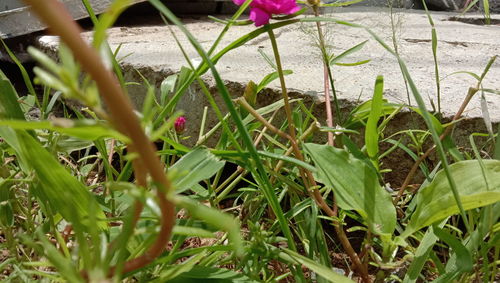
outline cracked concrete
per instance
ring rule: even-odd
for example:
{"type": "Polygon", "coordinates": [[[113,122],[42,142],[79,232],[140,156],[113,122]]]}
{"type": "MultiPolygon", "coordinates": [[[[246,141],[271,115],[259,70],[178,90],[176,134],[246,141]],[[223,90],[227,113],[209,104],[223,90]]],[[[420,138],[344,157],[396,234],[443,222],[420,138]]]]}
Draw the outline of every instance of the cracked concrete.
{"type": "MultiPolygon", "coordinates": [[[[481,74],[491,56],[500,54],[500,25],[482,26],[449,20],[455,13],[431,12],[437,30],[439,71],[441,79],[441,106],[445,118],[450,118],[458,109],[469,88],[476,85],[474,77],[463,73],[453,74],[459,70],[481,74]]],[[[338,66],[333,67],[335,84],[341,103],[341,107],[345,110],[371,98],[376,75],[383,75],[385,80],[385,98],[394,103],[408,103],[408,97],[403,79],[397,61],[363,30],[332,23],[325,24],[326,36],[331,51],[338,54],[363,41],[368,40],[361,50],[343,59],[342,63],[351,63],[370,59],[369,63],[354,67],[338,66]]],[[[139,70],[148,80],[158,86],[165,77],[178,71],[181,67],[187,65],[168,28],[160,24],[147,26],[117,27],[109,30],[109,44],[114,49],[121,45],[119,56],[128,80],[141,81],[135,70],[139,70]]],[[[323,68],[318,50],[315,46],[315,31],[312,23],[287,26],[275,31],[277,38],[284,68],[295,72],[285,78],[292,95],[303,97],[308,101],[324,102],[323,85],[323,68]]],[[[431,46],[431,27],[426,16],[422,11],[410,10],[395,10],[395,41],[412,77],[429,108],[437,103],[433,56],[431,46]]],[[[218,62],[217,68],[234,96],[239,96],[250,79],[257,82],[273,70],[257,51],[261,50],[272,57],[272,52],[267,35],[263,34],[245,45],[229,52],[218,62]]],[[[392,34],[390,14],[388,8],[363,7],[351,7],[325,11],[335,18],[364,25],[370,28],[392,47],[392,34]]],[[[200,17],[182,19],[186,26],[207,50],[224,26],[200,17]]],[[[485,132],[479,94],[472,100],[465,112],[465,122],[459,123],[457,131],[465,141],[470,130],[485,132]]],[[[194,93],[183,98],[177,108],[186,111],[188,121],[200,120],[206,100],[194,87],[194,93]]],[[[491,119],[495,123],[500,122],[500,99],[498,94],[484,93],[491,119]]],[[[500,62],[496,62],[491,68],[483,83],[483,88],[500,90],[500,62]]],[[[239,37],[255,29],[251,26],[233,26],[225,36],[219,46],[223,47],[239,37]]],[[[276,80],[258,97],[262,105],[279,98],[279,86],[276,80]]],[[[39,39],[39,45],[44,49],[54,51],[57,47],[57,38],[46,36],[39,39]]],[[[130,86],[129,93],[136,104],[141,104],[145,91],[139,86],[130,86]]],[[[191,58],[199,57],[183,35],[176,31],[191,58]]],[[[203,78],[209,85],[212,92],[217,92],[208,72],[203,78]]],[[[407,129],[409,120],[402,118],[398,127],[407,129]]],[[[82,35],[89,39],[92,34],[87,32],[82,35]]],[[[191,128],[191,134],[197,136],[196,129],[191,128]]],[[[470,14],[467,18],[476,18],[481,16],[470,14]]],[[[318,106],[318,116],[324,114],[318,106]]],[[[210,114],[210,120],[215,122],[215,116],[210,114]]],[[[415,104],[411,94],[411,104],[415,104]]]]}

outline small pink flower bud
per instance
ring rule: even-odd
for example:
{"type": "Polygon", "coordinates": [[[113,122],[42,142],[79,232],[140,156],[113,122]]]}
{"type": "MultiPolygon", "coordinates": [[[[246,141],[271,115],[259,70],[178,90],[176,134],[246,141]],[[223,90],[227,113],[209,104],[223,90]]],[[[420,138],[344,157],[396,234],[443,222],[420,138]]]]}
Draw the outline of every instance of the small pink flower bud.
{"type": "Polygon", "coordinates": [[[174,127],[177,134],[182,134],[185,130],[186,118],[183,116],[181,116],[177,118],[174,124],[174,127]]]}

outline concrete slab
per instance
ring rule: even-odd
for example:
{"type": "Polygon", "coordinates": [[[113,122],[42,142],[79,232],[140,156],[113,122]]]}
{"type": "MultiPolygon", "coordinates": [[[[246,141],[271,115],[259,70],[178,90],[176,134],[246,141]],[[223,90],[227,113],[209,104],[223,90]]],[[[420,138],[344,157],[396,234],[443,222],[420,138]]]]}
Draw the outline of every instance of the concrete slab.
{"type": "MultiPolygon", "coordinates": [[[[21,0],[9,0],[0,2],[0,38],[5,39],[31,33],[42,30],[46,28],[31,11],[21,0]]],[[[80,0],[64,0],[62,1],[74,19],[80,19],[88,17],[88,14],[84,6],[80,0]]],[[[97,14],[103,13],[112,2],[111,0],[90,0],[89,2],[93,8],[94,12],[97,14]]],[[[134,0],[133,3],[145,1],[143,0],[134,0]]]]}
{"type": "MultiPolygon", "coordinates": [[[[500,25],[480,26],[449,20],[455,13],[432,12],[438,35],[438,54],[441,82],[441,104],[445,117],[451,117],[458,109],[469,87],[475,86],[475,80],[467,74],[452,74],[458,71],[469,71],[480,75],[491,56],[500,54],[500,25]]],[[[341,61],[346,63],[370,59],[368,64],[352,67],[337,66],[333,68],[336,86],[343,107],[350,107],[371,98],[376,75],[383,75],[385,79],[385,98],[395,103],[408,103],[404,81],[395,58],[387,52],[363,30],[335,24],[325,24],[327,39],[331,49],[336,55],[363,41],[368,40],[363,49],[341,61]]],[[[132,80],[140,80],[135,71],[139,70],[152,82],[158,86],[164,77],[187,65],[167,27],[160,25],[152,26],[118,27],[109,30],[109,42],[113,49],[121,45],[120,54],[127,77],[132,80]]],[[[320,103],[324,101],[323,86],[323,68],[318,50],[315,46],[315,31],[312,24],[298,24],[278,29],[276,33],[284,68],[293,70],[293,74],[286,77],[286,82],[292,93],[320,103]]],[[[434,66],[431,45],[431,28],[423,11],[409,10],[396,10],[396,42],[412,76],[429,107],[431,99],[437,106],[434,66]]],[[[273,70],[259,54],[259,49],[272,56],[272,52],[267,35],[262,35],[247,44],[226,54],[216,66],[235,96],[240,95],[249,80],[257,82],[273,70]]],[[[392,44],[392,31],[388,9],[370,7],[339,8],[331,12],[336,18],[368,26],[389,44],[392,44]]],[[[193,19],[184,19],[186,26],[207,50],[224,26],[203,18],[193,19]]],[[[188,119],[198,120],[201,116],[201,107],[206,104],[204,96],[195,92],[188,96],[178,105],[188,113],[188,119]]],[[[492,67],[483,84],[484,88],[500,89],[500,59],[492,67]]],[[[485,94],[492,122],[500,122],[500,96],[492,94],[485,94]]],[[[223,47],[237,38],[255,29],[251,26],[233,26],[219,45],[223,47]]],[[[471,102],[464,115],[469,119],[482,117],[479,94],[471,102]]],[[[43,36],[39,41],[40,46],[52,51],[57,48],[57,38],[43,36]]],[[[275,81],[260,99],[267,100],[265,96],[279,97],[279,85],[275,81]]],[[[143,88],[131,87],[130,94],[139,105],[144,93],[143,88]]],[[[180,33],[180,40],[192,58],[199,57],[180,33]]],[[[213,87],[209,74],[203,77],[213,87]]],[[[470,129],[476,129],[483,122],[478,122],[470,129]]],[[[83,33],[84,37],[90,38],[91,33],[83,33]]],[[[470,15],[467,17],[480,17],[480,15],[470,15]]],[[[411,104],[416,104],[411,97],[411,104]]]]}

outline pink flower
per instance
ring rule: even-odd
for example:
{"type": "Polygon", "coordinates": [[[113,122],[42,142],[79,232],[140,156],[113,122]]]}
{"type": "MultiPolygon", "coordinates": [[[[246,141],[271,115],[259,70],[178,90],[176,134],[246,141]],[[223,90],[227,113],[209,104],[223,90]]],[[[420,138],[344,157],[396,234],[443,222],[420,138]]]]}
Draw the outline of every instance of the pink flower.
{"type": "Polygon", "coordinates": [[[174,124],[174,127],[177,134],[181,134],[183,133],[185,129],[186,119],[184,116],[181,116],[177,118],[174,124]]]}
{"type": "MultiPolygon", "coordinates": [[[[251,9],[249,18],[254,22],[257,27],[268,24],[272,14],[292,14],[300,10],[300,7],[297,5],[296,0],[253,0],[250,5],[251,9]]],[[[234,4],[241,6],[246,0],[233,0],[234,4]]]]}

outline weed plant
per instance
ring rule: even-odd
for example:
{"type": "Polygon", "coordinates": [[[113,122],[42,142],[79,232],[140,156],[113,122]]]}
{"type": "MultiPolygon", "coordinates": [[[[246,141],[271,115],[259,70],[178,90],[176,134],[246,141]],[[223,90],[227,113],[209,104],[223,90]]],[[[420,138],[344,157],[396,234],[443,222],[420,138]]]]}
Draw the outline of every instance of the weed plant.
{"type": "MultiPolygon", "coordinates": [[[[34,69],[36,88],[22,65],[10,54],[22,72],[29,94],[20,98],[8,78],[0,71],[0,215],[1,279],[7,282],[49,281],[90,282],[394,282],[497,282],[500,247],[500,139],[486,114],[487,133],[473,133],[470,137],[471,152],[459,150],[450,135],[473,96],[489,92],[499,94],[498,86],[483,86],[483,80],[497,57],[492,57],[481,74],[466,72],[478,81],[464,92],[464,101],[449,124],[441,121],[440,100],[436,112],[429,112],[404,62],[398,54],[396,40],[389,45],[367,27],[321,15],[319,7],[348,5],[358,1],[326,4],[311,0],[298,7],[294,0],[267,1],[263,0],[234,1],[241,7],[229,20],[215,19],[225,26],[209,50],[205,50],[174,14],[158,0],[150,0],[170,26],[175,25],[188,39],[203,62],[195,66],[173,34],[189,65],[176,74],[165,78],[157,95],[145,77],[146,97],[141,111],[134,110],[125,92],[127,85],[113,50],[106,44],[106,31],[131,1],[115,0],[109,11],[98,18],[94,15],[88,0],[82,0],[95,26],[91,47],[79,37],[80,31],[59,1],[26,0],[35,12],[61,39],[57,62],[39,50],[30,47],[29,53],[40,65],[34,69]],[[374,40],[397,59],[406,85],[417,106],[388,103],[384,98],[384,77],[375,77],[373,98],[346,114],[341,113],[332,66],[345,66],[343,58],[363,48],[362,42],[339,54],[332,54],[325,40],[323,23],[333,23],[367,31],[367,40],[374,40]],[[308,25],[313,28],[324,71],[327,125],[320,125],[311,108],[301,100],[288,98],[285,76],[292,72],[282,68],[275,31],[283,27],[308,25]],[[242,97],[228,91],[217,70],[217,61],[228,52],[256,38],[268,35],[274,54],[262,54],[275,70],[258,83],[249,82],[242,97]],[[199,137],[195,147],[182,145],[186,122],[192,127],[196,121],[186,121],[176,109],[176,104],[194,82],[198,84],[220,122],[211,129],[206,129],[207,108],[199,125],[199,137]],[[389,169],[381,160],[401,149],[415,162],[400,185],[386,186],[385,177],[389,169]],[[409,111],[425,120],[427,129],[411,129],[389,135],[385,132],[388,124],[400,111],[409,111]],[[273,80],[280,80],[282,99],[257,109],[258,94],[273,80]],[[229,29],[254,22],[258,27],[222,48],[218,46],[229,29]],[[208,71],[213,77],[228,113],[224,113],[201,78],[208,71]],[[29,119],[28,111],[34,107],[40,111],[40,120],[29,119]],[[315,135],[327,135],[326,144],[312,142],[315,135]],[[275,123],[279,110],[286,115],[285,121],[275,123]],[[251,20],[239,20],[248,7],[251,20]],[[415,184],[416,173],[425,177],[421,184],[415,184]],[[426,162],[434,153],[438,158],[438,163],[426,162]],[[67,104],[68,100],[77,100],[83,107],[67,104]],[[206,145],[209,139],[217,139],[213,146],[206,145]],[[300,15],[310,9],[310,17],[300,15]]],[[[437,50],[437,33],[429,13],[438,100],[440,93],[437,50]]]]}

